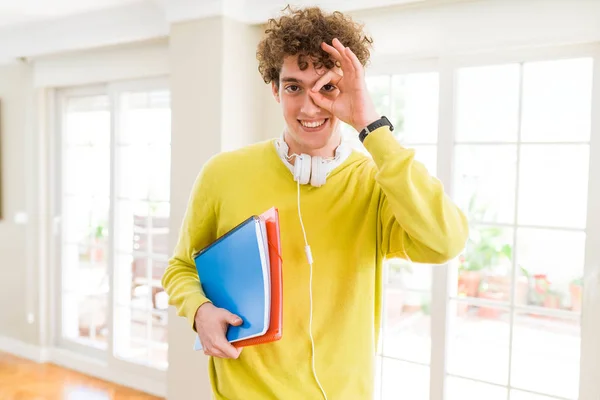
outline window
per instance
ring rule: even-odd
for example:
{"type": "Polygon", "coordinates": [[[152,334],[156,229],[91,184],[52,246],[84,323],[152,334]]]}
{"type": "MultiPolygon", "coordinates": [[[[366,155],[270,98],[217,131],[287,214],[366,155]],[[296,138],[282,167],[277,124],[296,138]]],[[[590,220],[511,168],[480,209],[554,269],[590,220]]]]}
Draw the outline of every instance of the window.
{"type": "MultiPolygon", "coordinates": [[[[426,266],[393,259],[385,263],[384,307],[381,339],[379,348],[375,400],[403,398],[446,400],[510,399],[579,399],[581,354],[586,350],[581,328],[598,329],[597,324],[582,324],[583,284],[588,264],[590,222],[600,217],[587,215],[590,194],[600,189],[590,176],[590,154],[594,154],[592,140],[592,89],[596,56],[547,57],[537,60],[477,65],[460,64],[455,60],[432,72],[368,76],[367,83],[379,112],[391,117],[399,143],[417,150],[417,157],[433,175],[439,175],[455,201],[469,217],[471,233],[465,252],[445,266],[426,266]]],[[[351,128],[344,126],[344,137],[358,150],[366,152],[351,128]]]]}
{"type": "Polygon", "coordinates": [[[60,162],[58,208],[57,212],[63,222],[59,235],[58,265],[61,271],[60,294],[60,324],[57,334],[59,344],[118,364],[118,360],[157,370],[165,370],[168,365],[167,298],[160,285],[160,280],[166,267],[170,250],[169,246],[171,126],[170,115],[170,96],[166,83],[153,81],[64,90],[59,93],[60,129],[61,140],[57,150],[60,162]]]}
{"type": "Polygon", "coordinates": [[[592,72],[593,61],[590,57],[478,67],[462,68],[457,71],[457,103],[455,159],[455,191],[457,200],[471,221],[471,236],[466,251],[459,260],[457,293],[451,294],[452,318],[448,347],[449,399],[507,397],[507,390],[511,391],[511,398],[520,398],[529,392],[569,399],[578,398],[579,377],[582,289],[584,266],[589,168],[592,72]]]}

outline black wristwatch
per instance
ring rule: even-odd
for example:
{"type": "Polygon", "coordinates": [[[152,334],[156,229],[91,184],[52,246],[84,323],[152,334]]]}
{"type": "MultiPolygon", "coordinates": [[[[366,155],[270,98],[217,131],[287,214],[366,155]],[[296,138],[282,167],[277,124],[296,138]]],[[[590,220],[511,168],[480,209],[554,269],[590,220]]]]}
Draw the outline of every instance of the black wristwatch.
{"type": "Polygon", "coordinates": [[[383,116],[381,118],[377,120],[370,124],[361,131],[359,135],[359,140],[360,138],[361,143],[365,141],[363,140],[373,131],[380,127],[385,126],[389,126],[391,131],[395,130],[392,124],[387,117],[383,116]]]}

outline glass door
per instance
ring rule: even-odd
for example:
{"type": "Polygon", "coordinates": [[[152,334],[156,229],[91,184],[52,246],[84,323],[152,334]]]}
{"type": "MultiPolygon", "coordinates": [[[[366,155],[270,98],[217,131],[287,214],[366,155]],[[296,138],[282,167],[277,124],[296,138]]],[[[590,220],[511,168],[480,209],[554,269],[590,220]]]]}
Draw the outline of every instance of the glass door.
{"type": "Polygon", "coordinates": [[[465,253],[460,256],[450,297],[446,392],[446,400],[502,399],[521,400],[578,399],[580,385],[581,325],[586,246],[592,99],[593,57],[584,57],[460,68],[456,70],[456,98],[454,164],[454,196],[471,221],[471,234],[465,253]]]}
{"type": "Polygon", "coordinates": [[[58,93],[59,138],[55,151],[58,162],[56,216],[61,223],[55,237],[57,252],[56,265],[61,278],[57,285],[57,318],[60,323],[56,326],[55,341],[59,346],[102,361],[117,374],[120,369],[157,377],[156,371],[164,373],[168,366],[167,297],[159,284],[170,254],[169,244],[171,128],[170,94],[166,82],[161,80],[148,80],[85,88],[64,89],[58,93]]]}
{"type": "MultiPolygon", "coordinates": [[[[600,170],[597,165],[600,154],[600,49],[592,47],[550,49],[509,54],[444,58],[431,67],[408,73],[399,72],[411,68],[410,62],[387,63],[389,69],[367,77],[367,85],[380,113],[392,116],[400,142],[417,150],[417,157],[434,174],[470,219],[470,237],[464,252],[445,266],[426,266],[399,260],[386,261],[385,271],[382,326],[377,368],[375,400],[403,398],[441,400],[585,400],[599,398],[600,386],[597,376],[600,330],[598,285],[600,273],[600,170]]],[[[358,150],[366,152],[351,129],[345,128],[344,135],[358,150]]]]}
{"type": "Polygon", "coordinates": [[[60,201],[62,216],[62,239],[60,244],[61,286],[60,322],[61,338],[94,349],[107,350],[109,336],[110,275],[108,257],[110,193],[110,150],[111,116],[109,96],[94,89],[74,92],[62,102],[62,145],[60,149],[61,170],[60,191],[60,201]]]}

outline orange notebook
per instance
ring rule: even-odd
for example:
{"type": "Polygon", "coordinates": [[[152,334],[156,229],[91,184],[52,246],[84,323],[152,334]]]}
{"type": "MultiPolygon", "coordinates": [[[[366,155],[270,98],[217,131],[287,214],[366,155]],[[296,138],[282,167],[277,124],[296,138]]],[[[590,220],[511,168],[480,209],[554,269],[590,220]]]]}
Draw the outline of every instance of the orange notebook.
{"type": "Polygon", "coordinates": [[[278,208],[272,207],[258,217],[265,221],[267,232],[267,236],[269,251],[269,258],[271,274],[271,300],[270,321],[268,330],[261,336],[234,342],[231,344],[237,348],[276,341],[282,338],[283,308],[283,290],[282,269],[281,246],[278,208]]]}

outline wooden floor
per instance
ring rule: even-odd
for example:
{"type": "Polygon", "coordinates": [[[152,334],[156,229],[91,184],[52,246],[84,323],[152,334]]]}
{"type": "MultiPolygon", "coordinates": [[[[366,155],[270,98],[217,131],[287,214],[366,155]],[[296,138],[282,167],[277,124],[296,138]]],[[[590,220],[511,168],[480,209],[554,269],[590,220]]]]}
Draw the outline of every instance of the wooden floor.
{"type": "Polygon", "coordinates": [[[83,375],[79,373],[50,364],[38,364],[34,362],[18,358],[4,353],[0,353],[0,400],[131,400],[160,400],[160,398],[141,393],[134,390],[83,375]]]}

